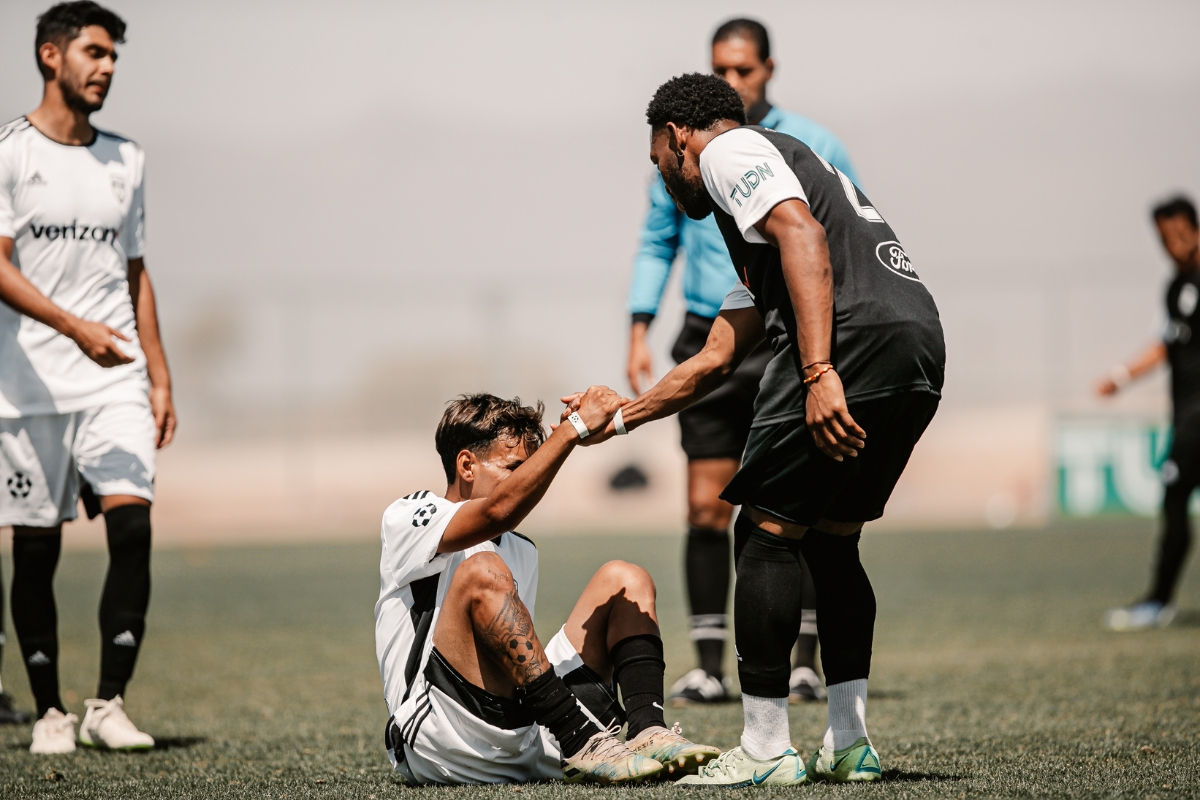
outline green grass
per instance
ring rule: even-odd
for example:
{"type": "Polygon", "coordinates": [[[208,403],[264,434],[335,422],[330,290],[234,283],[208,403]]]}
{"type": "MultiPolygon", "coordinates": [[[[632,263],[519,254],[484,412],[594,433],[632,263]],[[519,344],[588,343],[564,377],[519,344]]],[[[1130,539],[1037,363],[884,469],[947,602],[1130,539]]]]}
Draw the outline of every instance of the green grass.
{"type": "MultiPolygon", "coordinates": [[[[879,604],[868,723],[884,764],[886,781],[865,788],[817,785],[789,792],[814,796],[911,797],[1042,796],[1167,798],[1200,796],[1200,568],[1185,582],[1180,623],[1168,630],[1129,635],[1106,634],[1097,624],[1104,608],[1136,597],[1146,577],[1154,532],[1149,522],[1108,523],[1038,532],[868,535],[862,548],[879,604]]],[[[477,788],[405,788],[391,775],[382,747],[384,709],[373,650],[372,609],[377,589],[376,546],[354,545],[157,552],[148,639],[128,699],[129,713],[160,742],[160,749],[140,756],[82,751],[58,758],[28,755],[30,727],[0,728],[0,797],[129,797],[380,798],[398,796],[509,798],[514,790],[548,800],[620,790],[648,798],[677,793],[670,785],[616,790],[549,785],[477,788]]],[[[658,581],[670,679],[691,667],[681,599],[677,537],[589,537],[543,540],[538,628],[544,640],[561,624],[581,584],[602,561],[619,556],[648,566],[658,581]]],[[[103,554],[67,553],[57,574],[64,689],[68,706],[82,716],[82,700],[93,693],[99,648],[94,618],[105,562],[103,554]]],[[[739,706],[670,712],[692,737],[722,746],[735,745],[741,729],[739,706]]],[[[810,705],[792,708],[793,739],[803,751],[815,747],[824,727],[824,708],[810,705]]],[[[5,663],[5,683],[26,709],[32,704],[14,641],[5,663]]]]}

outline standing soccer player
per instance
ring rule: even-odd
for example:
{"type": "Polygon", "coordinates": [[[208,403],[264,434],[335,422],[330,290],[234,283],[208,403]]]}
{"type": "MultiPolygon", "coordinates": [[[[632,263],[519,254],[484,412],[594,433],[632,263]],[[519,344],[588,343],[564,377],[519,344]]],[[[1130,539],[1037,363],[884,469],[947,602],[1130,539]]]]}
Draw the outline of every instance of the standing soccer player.
{"type": "MultiPolygon", "coordinates": [[[[945,346],[937,309],[888,223],[848,178],[796,138],[747,124],[740,99],[727,83],[710,75],[690,74],[670,80],[658,89],[646,112],[652,129],[651,156],[678,206],[693,219],[714,214],[742,282],[728,294],[703,350],[620,410],[592,443],[680,411],[717,388],[766,337],[774,353],[762,381],[742,466],[721,496],[743,509],[735,524],[735,630],[745,723],[740,743],[683,783],[732,787],[808,780],[871,781],[881,777],[879,758],[867,735],[865,712],[876,602],[857,547],[864,522],[878,519],[915,445],[936,411],[944,378],[945,346]],[[802,552],[815,584],[822,659],[828,690],[828,725],[823,742],[806,765],[791,745],[787,711],[789,655],[799,621],[802,552]]],[[[573,409],[579,396],[563,398],[573,409]]]]}
{"type": "Polygon", "coordinates": [[[1123,386],[1166,362],[1170,364],[1173,436],[1170,454],[1161,471],[1165,489],[1163,504],[1163,527],[1153,585],[1144,600],[1129,607],[1112,609],[1105,616],[1106,628],[1124,631],[1168,626],[1175,616],[1174,594],[1192,541],[1188,505],[1193,492],[1200,484],[1200,336],[1195,335],[1200,329],[1200,233],[1196,208],[1189,199],[1179,196],[1156,207],[1152,214],[1164,248],[1174,263],[1176,272],[1166,291],[1167,326],[1162,341],[1153,344],[1129,365],[1119,364],[1101,381],[1097,391],[1103,396],[1112,396],[1123,386]]]}
{"type": "Polygon", "coordinates": [[[100,603],[101,657],[98,696],[89,700],[78,738],[83,745],[117,749],[149,749],[154,739],[136,728],[124,711],[122,698],[142,644],[150,587],[150,506],[154,496],[155,450],[171,441],[175,425],[169,374],[159,335],[154,296],[144,261],[143,151],[133,141],[93,128],[88,117],[102,107],[113,77],[116,44],[124,41],[125,22],[91,1],[56,4],[37,20],[36,61],[45,81],[43,101],[35,111],[0,128],[0,348],[0,469],[8,491],[0,491],[0,525],[14,526],[12,613],[37,708],[31,753],[64,753],[76,749],[75,715],[67,713],[59,695],[57,623],[52,581],[60,553],[62,522],[74,519],[81,495],[90,516],[104,513],[110,564],[100,603]]]}
{"type": "MultiPolygon", "coordinates": [[[[670,700],[676,704],[724,702],[729,699],[729,682],[723,673],[731,547],[728,530],[734,508],[719,496],[740,465],[753,415],[754,401],[771,352],[762,346],[744,359],[732,377],[719,389],[679,414],[681,443],[688,460],[688,531],[685,549],[685,571],[692,637],[699,664],[672,687],[670,700]]],[[[701,352],[725,296],[738,280],[718,226],[713,219],[692,220],[677,208],[659,175],[650,185],[649,205],[634,266],[629,305],[632,316],[628,376],[635,393],[648,386],[653,366],[645,335],[656,314],[672,265],[680,249],[686,253],[684,288],[687,313],[671,355],[678,364],[701,352]]],[[[766,95],[774,68],[767,28],[753,19],[734,19],[719,26],[712,38],[712,70],[738,91],[749,122],[799,139],[857,184],[857,177],[843,146],[831,132],[805,117],[772,106],[766,95]]],[[[799,645],[790,683],[792,699],[822,699],[825,691],[813,668],[817,641],[815,602],[811,579],[805,570],[799,645]]]]}

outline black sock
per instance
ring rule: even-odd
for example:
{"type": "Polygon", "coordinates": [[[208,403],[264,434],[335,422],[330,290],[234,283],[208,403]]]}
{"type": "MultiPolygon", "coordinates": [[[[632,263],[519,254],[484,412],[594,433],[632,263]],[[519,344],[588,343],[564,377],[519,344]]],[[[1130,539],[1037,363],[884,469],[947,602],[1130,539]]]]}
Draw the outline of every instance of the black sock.
{"type": "Polygon", "coordinates": [[[13,554],[12,611],[14,626],[21,648],[31,688],[34,695],[39,720],[51,707],[66,712],[59,694],[57,625],[56,605],[53,592],[53,578],[61,551],[61,532],[13,535],[13,554]]]}
{"type": "Polygon", "coordinates": [[[789,695],[790,654],[800,623],[802,576],[799,564],[799,541],[766,533],[754,525],[743,510],[735,526],[736,545],[735,624],[739,677],[743,693],[766,698],[785,698],[789,695]]]}
{"type": "Polygon", "coordinates": [[[614,669],[614,678],[620,688],[628,723],[626,737],[629,741],[647,728],[657,726],[666,727],[663,709],[664,696],[663,685],[665,671],[664,650],[661,638],[653,633],[627,637],[616,643],[609,652],[614,669]]]}
{"type": "Polygon", "coordinates": [[[699,658],[699,665],[707,673],[719,679],[723,678],[723,665],[727,627],[727,605],[730,577],[730,539],[728,531],[689,527],[685,546],[685,572],[691,617],[690,621],[691,633],[699,658]]]}
{"type": "Polygon", "coordinates": [[[141,505],[125,505],[109,510],[105,515],[110,563],[100,603],[101,655],[100,681],[97,696],[108,701],[123,693],[133,672],[145,630],[145,616],[150,596],[150,550],[151,546],[150,507],[141,505]]]}
{"type": "Polygon", "coordinates": [[[584,713],[563,680],[550,670],[517,690],[516,697],[521,704],[529,709],[535,721],[549,730],[558,741],[561,753],[564,758],[570,757],[579,752],[591,737],[601,731],[584,713]]]}
{"type": "Polygon", "coordinates": [[[818,638],[817,632],[816,595],[810,569],[801,557],[800,564],[803,571],[803,579],[801,595],[801,613],[799,634],[797,638],[796,658],[793,666],[815,669],[815,658],[818,638]]]}
{"type": "Polygon", "coordinates": [[[835,536],[810,529],[800,542],[804,557],[811,570],[816,590],[822,665],[827,686],[869,677],[876,605],[872,587],[859,558],[860,532],[850,536],[835,536]]]}

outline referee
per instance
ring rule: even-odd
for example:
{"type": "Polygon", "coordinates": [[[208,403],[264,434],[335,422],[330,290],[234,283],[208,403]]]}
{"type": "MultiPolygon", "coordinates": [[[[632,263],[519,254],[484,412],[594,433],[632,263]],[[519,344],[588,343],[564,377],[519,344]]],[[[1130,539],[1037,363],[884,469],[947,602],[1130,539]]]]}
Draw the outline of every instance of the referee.
{"type": "MultiPolygon", "coordinates": [[[[749,356],[721,389],[679,414],[682,446],[688,459],[688,531],[685,549],[685,575],[690,613],[691,637],[697,649],[698,665],[671,688],[671,701],[675,704],[726,702],[729,691],[723,668],[727,623],[726,611],[730,574],[730,540],[728,530],[734,508],[719,496],[738,469],[747,438],[759,384],[771,354],[765,346],[749,356]]],[[[671,354],[678,364],[701,351],[724,297],[737,280],[725,243],[714,219],[692,220],[678,209],[657,173],[650,186],[648,208],[634,265],[629,304],[632,320],[627,376],[636,394],[649,386],[653,365],[645,335],[656,313],[675,258],[682,249],[686,258],[683,282],[687,313],[671,354]]],[[[754,19],[734,19],[721,25],[712,37],[712,70],[736,88],[751,123],[788,134],[804,142],[857,183],[857,176],[843,146],[831,132],[805,117],[774,107],[766,97],[774,66],[767,29],[754,19]]],[[[813,668],[817,641],[815,604],[811,580],[806,576],[797,658],[789,681],[793,700],[824,698],[824,688],[813,668]]]]}
{"type": "Polygon", "coordinates": [[[1122,387],[1166,361],[1170,366],[1173,434],[1171,450],[1161,472],[1165,488],[1163,504],[1163,528],[1152,586],[1143,600],[1129,607],[1111,609],[1105,616],[1105,626],[1112,630],[1127,631],[1169,626],[1177,611],[1173,600],[1192,540],[1188,507],[1192,493],[1200,484],[1200,334],[1200,231],[1195,204],[1181,195],[1158,206],[1151,212],[1165,250],[1175,265],[1175,274],[1166,291],[1167,324],[1162,341],[1153,344],[1130,364],[1118,364],[1099,384],[1098,393],[1110,397],[1122,387]]]}
{"type": "Polygon", "coordinates": [[[56,4],[38,19],[34,52],[44,81],[42,104],[32,112],[0,128],[0,482],[0,525],[13,527],[12,615],[38,711],[30,751],[41,755],[74,751],[76,715],[68,712],[59,695],[57,617],[52,582],[61,549],[63,522],[75,519],[80,498],[90,516],[104,514],[110,563],[99,606],[101,641],[99,685],[95,697],[88,700],[77,740],[86,746],[124,750],[151,749],[155,740],[137,728],[124,711],[123,697],[143,640],[150,589],[150,506],[154,498],[156,449],[171,441],[175,425],[169,372],[159,335],[154,294],[144,260],[144,153],[134,141],[92,127],[89,116],[102,108],[113,78],[117,44],[124,41],[125,23],[113,12],[87,1],[56,4]]]}

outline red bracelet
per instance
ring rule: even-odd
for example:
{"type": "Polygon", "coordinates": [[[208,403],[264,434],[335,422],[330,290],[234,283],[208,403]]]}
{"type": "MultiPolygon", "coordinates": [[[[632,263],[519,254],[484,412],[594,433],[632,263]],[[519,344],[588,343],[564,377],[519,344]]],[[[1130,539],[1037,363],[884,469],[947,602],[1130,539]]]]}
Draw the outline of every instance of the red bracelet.
{"type": "Polygon", "coordinates": [[[827,365],[802,381],[803,385],[808,386],[818,381],[822,375],[833,370],[834,369],[832,365],[827,365]]]}

